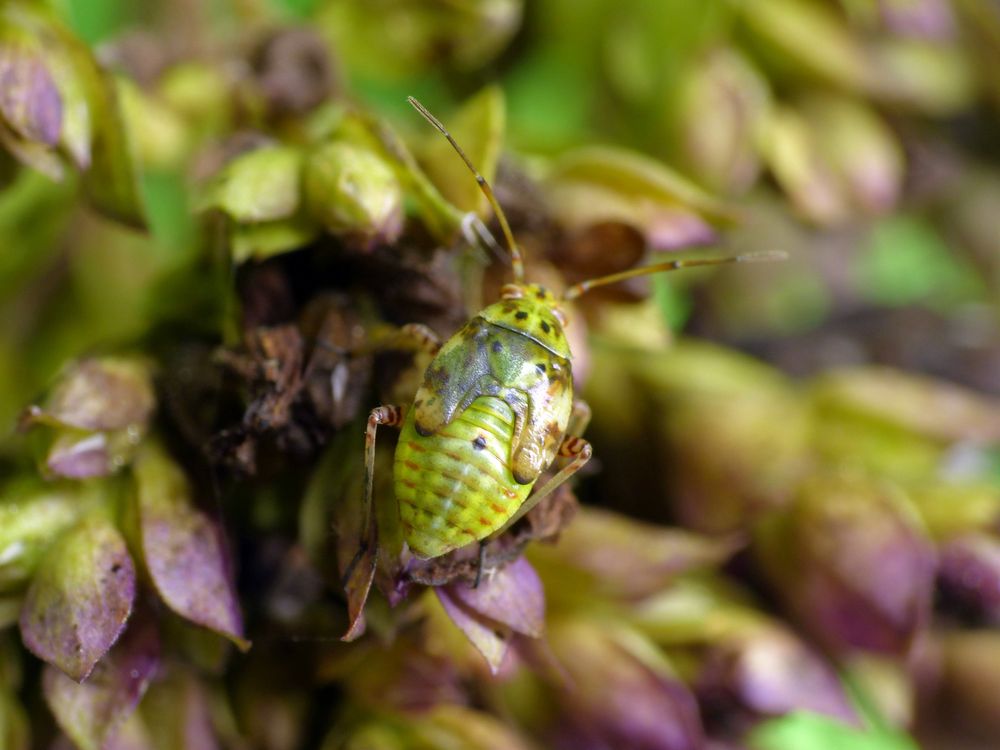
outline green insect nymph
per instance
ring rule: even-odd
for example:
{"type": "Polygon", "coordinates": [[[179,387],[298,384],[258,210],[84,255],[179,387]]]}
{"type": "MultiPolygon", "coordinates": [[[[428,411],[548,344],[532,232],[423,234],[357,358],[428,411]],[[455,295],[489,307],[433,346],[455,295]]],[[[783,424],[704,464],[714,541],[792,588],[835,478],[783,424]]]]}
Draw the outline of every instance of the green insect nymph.
{"type": "Polygon", "coordinates": [[[514,283],[503,286],[500,300],[478,313],[442,346],[429,328],[413,324],[401,328],[397,337],[434,354],[410,408],[379,406],[370,413],[366,432],[364,517],[360,549],[344,575],[351,624],[344,640],[356,638],[363,628],[362,610],[375,572],[378,534],[372,504],[376,429],[382,425],[402,428],[395,455],[393,484],[404,540],[412,553],[421,558],[435,558],[462,547],[495,538],[578,471],[591,458],[591,445],[580,436],[589,418],[589,408],[574,399],[570,349],[563,330],[567,322],[559,305],[593,288],[635,276],[698,265],[777,259],[777,253],[667,261],[576,284],[558,298],[544,287],[525,282],[523,259],[505,216],[490,187],[442,124],[412,97],[409,102],[445,136],[475,176],[495,212],[510,251],[514,283]],[[538,488],[534,483],[559,458],[567,463],[538,488]]]}

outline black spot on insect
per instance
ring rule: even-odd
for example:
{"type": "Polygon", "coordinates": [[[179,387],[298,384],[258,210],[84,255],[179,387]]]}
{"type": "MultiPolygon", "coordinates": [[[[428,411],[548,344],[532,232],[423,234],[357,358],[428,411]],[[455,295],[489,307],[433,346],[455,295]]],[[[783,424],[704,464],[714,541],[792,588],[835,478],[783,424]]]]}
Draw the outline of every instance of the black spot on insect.
{"type": "Polygon", "coordinates": [[[541,327],[544,333],[546,333],[546,334],[550,332],[551,328],[548,322],[542,321],[541,323],[541,327]]]}
{"type": "Polygon", "coordinates": [[[487,443],[486,439],[482,435],[478,435],[472,442],[473,448],[476,450],[481,450],[485,448],[487,443]]]}
{"type": "Polygon", "coordinates": [[[548,294],[547,290],[543,287],[539,287],[538,291],[536,293],[537,298],[540,300],[545,300],[548,294]]]}
{"type": "Polygon", "coordinates": [[[544,375],[546,372],[546,365],[543,363],[540,363],[536,364],[536,370],[537,370],[539,374],[544,375]]]}
{"type": "Polygon", "coordinates": [[[116,574],[122,569],[122,565],[118,563],[115,563],[111,569],[112,574],[116,574]]]}
{"type": "Polygon", "coordinates": [[[523,311],[519,311],[515,314],[515,318],[519,320],[524,320],[528,318],[528,314],[527,312],[522,310],[523,311]]]}
{"type": "Polygon", "coordinates": [[[498,354],[502,351],[503,347],[502,342],[498,340],[494,340],[491,346],[492,352],[498,354]]]}

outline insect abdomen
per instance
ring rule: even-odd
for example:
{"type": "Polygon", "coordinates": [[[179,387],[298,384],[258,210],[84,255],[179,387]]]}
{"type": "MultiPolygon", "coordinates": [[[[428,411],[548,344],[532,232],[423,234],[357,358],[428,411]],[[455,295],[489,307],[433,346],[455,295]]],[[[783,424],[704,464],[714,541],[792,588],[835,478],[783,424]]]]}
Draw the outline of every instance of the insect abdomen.
{"type": "Polygon", "coordinates": [[[507,403],[496,397],[481,396],[468,408],[438,432],[428,436],[422,436],[415,430],[412,409],[406,417],[395,454],[394,483],[404,537],[413,553],[422,558],[435,557],[484,538],[501,528],[523,503],[531,489],[531,485],[517,484],[510,470],[510,450],[513,432],[513,412],[507,403]]]}

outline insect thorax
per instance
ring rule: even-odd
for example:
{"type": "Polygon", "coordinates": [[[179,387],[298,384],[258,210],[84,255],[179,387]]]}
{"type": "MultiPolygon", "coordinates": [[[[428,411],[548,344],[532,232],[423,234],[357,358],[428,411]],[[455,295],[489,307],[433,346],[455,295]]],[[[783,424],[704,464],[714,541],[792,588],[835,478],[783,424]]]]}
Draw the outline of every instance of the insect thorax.
{"type": "Polygon", "coordinates": [[[505,287],[505,298],[487,307],[480,313],[480,317],[493,324],[526,336],[555,354],[567,360],[571,359],[571,353],[560,320],[561,314],[558,310],[557,302],[550,292],[543,287],[533,284],[505,287]],[[508,289],[519,296],[508,296],[508,289]]]}

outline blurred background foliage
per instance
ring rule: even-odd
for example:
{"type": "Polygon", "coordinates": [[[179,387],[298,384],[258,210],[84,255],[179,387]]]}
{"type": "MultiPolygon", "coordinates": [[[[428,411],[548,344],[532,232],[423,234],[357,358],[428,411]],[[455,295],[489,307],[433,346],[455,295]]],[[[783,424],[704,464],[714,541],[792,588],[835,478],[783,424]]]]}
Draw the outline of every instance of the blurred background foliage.
{"type": "Polygon", "coordinates": [[[0,535],[0,746],[108,748],[741,748],[994,748],[1000,739],[1000,138],[1000,5],[987,0],[176,0],[2,0],[0,13],[0,391],[0,471],[6,475],[0,535]],[[447,337],[495,289],[503,271],[464,216],[491,217],[482,196],[448,146],[405,103],[412,94],[441,116],[492,181],[528,254],[532,275],[555,288],[699,245],[707,252],[787,251],[788,262],[658,277],[597,292],[572,310],[576,376],[593,408],[594,465],[577,488],[586,508],[570,523],[538,519],[528,538],[561,535],[557,545],[534,544],[500,584],[513,597],[546,592],[546,647],[524,623],[462,599],[450,581],[435,596],[385,558],[366,638],[348,646],[333,642],[345,623],[336,565],[351,557],[350,516],[360,477],[360,416],[382,399],[407,402],[418,370],[396,361],[346,356],[391,324],[423,322],[447,337]],[[78,651],[41,613],[54,611],[101,631],[78,651]],[[123,579],[102,589],[87,575],[111,561],[123,579]],[[105,590],[117,619],[90,611],[85,599],[105,590]],[[388,608],[406,574],[407,604],[388,608]]]}

